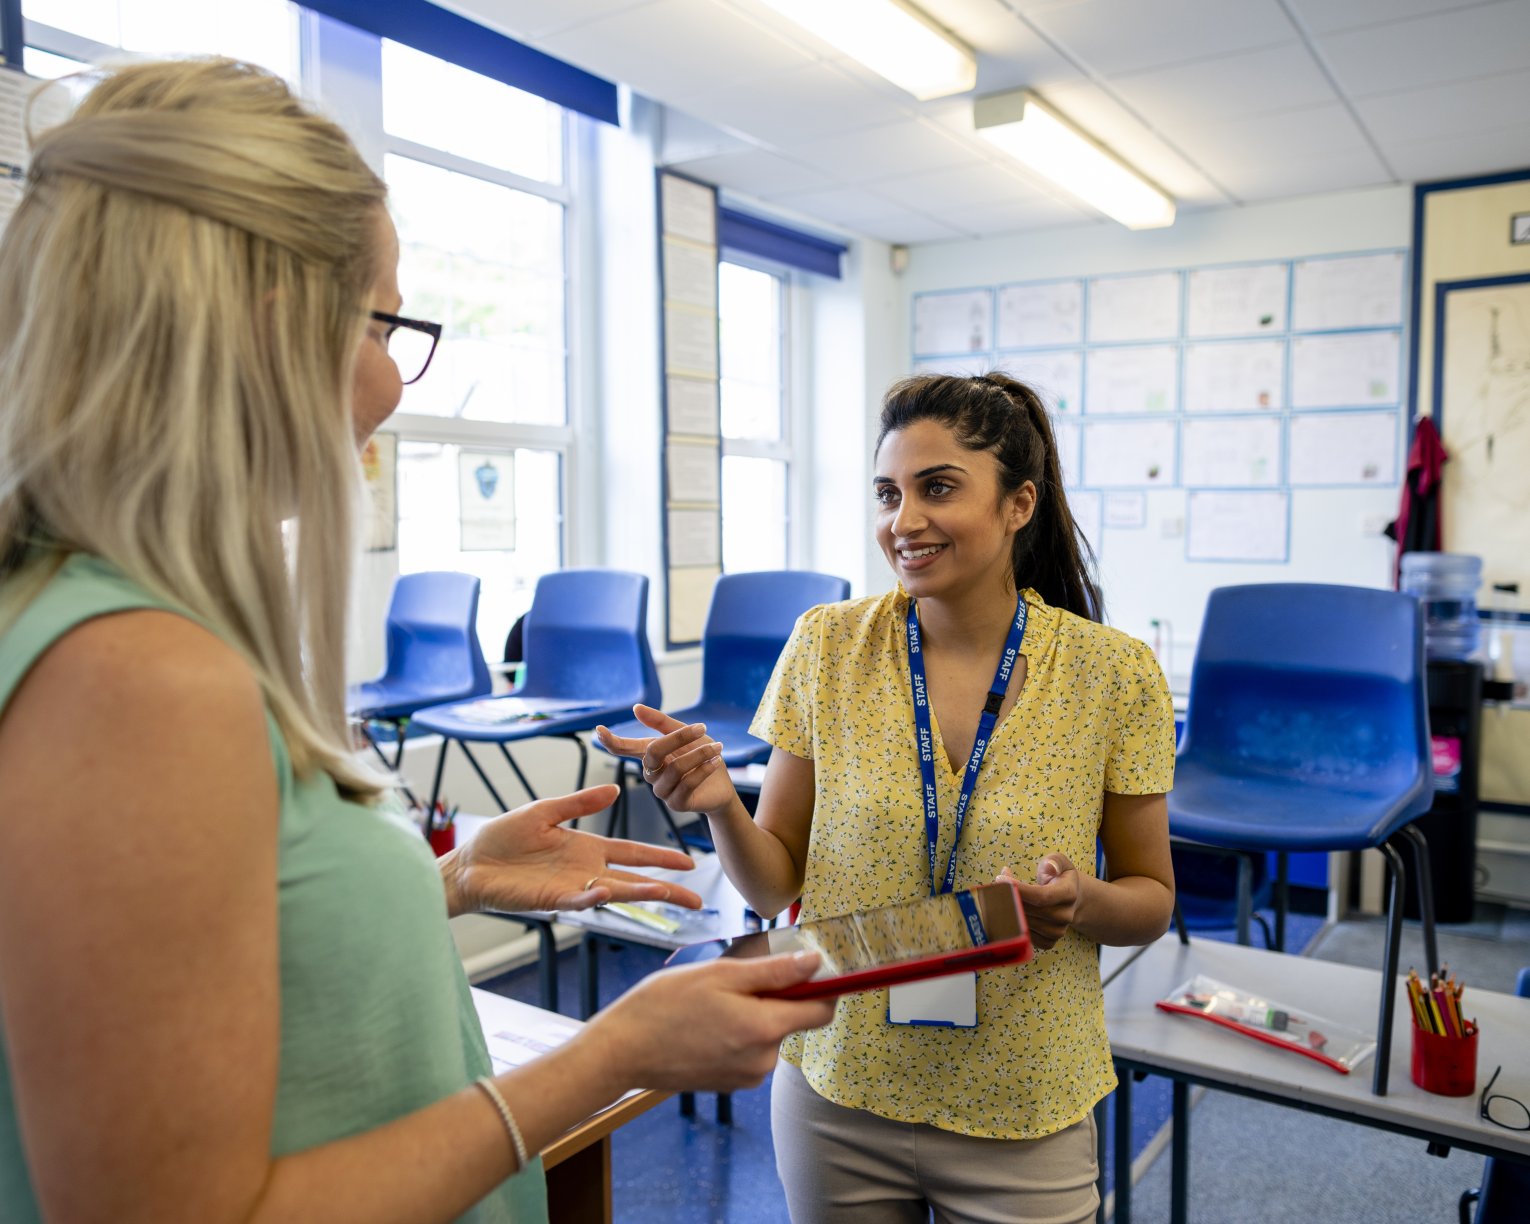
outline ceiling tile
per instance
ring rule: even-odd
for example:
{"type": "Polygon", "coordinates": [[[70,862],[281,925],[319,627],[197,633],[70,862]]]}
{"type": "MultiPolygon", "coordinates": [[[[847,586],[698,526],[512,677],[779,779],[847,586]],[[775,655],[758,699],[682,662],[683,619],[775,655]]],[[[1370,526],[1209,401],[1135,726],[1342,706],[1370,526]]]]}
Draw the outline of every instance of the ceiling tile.
{"type": "Polygon", "coordinates": [[[793,146],[791,155],[842,180],[871,180],[955,165],[973,159],[975,151],[935,123],[915,118],[859,130],[852,133],[804,142],[793,146]]]}
{"type": "Polygon", "coordinates": [[[1325,33],[1400,20],[1480,4],[1483,0],[1288,0],[1300,20],[1314,33],[1325,33]]]}
{"type": "Polygon", "coordinates": [[[521,39],[538,38],[625,10],[651,4],[654,0],[561,0],[555,5],[542,0],[435,0],[443,7],[521,39]]]}
{"type": "Polygon", "coordinates": [[[1290,41],[1298,34],[1276,0],[1082,0],[1061,6],[1022,6],[1033,24],[1096,73],[1110,75],[1180,63],[1290,41]]]}
{"type": "Polygon", "coordinates": [[[734,129],[764,143],[783,149],[819,137],[872,126],[903,118],[906,112],[889,98],[872,91],[831,64],[814,63],[761,81],[758,88],[719,87],[715,92],[672,99],[683,109],[705,117],[710,122],[734,129]]]}
{"type": "Polygon", "coordinates": [[[1446,137],[1422,141],[1383,144],[1383,150],[1399,176],[1405,180],[1417,182],[1462,177],[1520,169],[1530,165],[1530,123],[1521,123],[1512,127],[1468,133],[1456,133],[1446,137]]]}
{"type": "Polygon", "coordinates": [[[829,177],[817,170],[761,149],[744,151],[671,163],[673,167],[704,181],[726,188],[767,199],[787,193],[823,188],[832,185],[829,177]]]}
{"type": "Polygon", "coordinates": [[[853,228],[860,228],[869,223],[905,219],[912,215],[912,211],[872,191],[858,188],[834,188],[825,190],[784,193],[772,202],[810,216],[820,217],[853,228]]]}
{"type": "Polygon", "coordinates": [[[1530,4],[1520,0],[1505,1],[1318,38],[1317,44],[1344,91],[1358,98],[1524,69],[1530,44],[1530,4]]]}
{"type": "Polygon", "coordinates": [[[1044,189],[1024,179],[1019,172],[1012,173],[993,164],[975,160],[967,165],[880,181],[874,185],[879,194],[921,212],[934,213],[966,208],[974,209],[1001,204],[1007,201],[1050,201],[1054,198],[1044,189]]]}
{"type": "Polygon", "coordinates": [[[1244,168],[1260,162],[1275,163],[1312,157],[1371,155],[1362,130],[1344,106],[1336,103],[1225,122],[1209,122],[1181,134],[1187,152],[1219,180],[1229,168],[1244,168]]]}
{"type": "Polygon", "coordinates": [[[685,94],[727,89],[739,92],[740,82],[765,78],[814,62],[809,54],[712,0],[655,0],[651,4],[618,13],[538,41],[539,48],[587,70],[627,84],[650,97],[668,103],[685,94]]]}
{"type": "Polygon", "coordinates": [[[1105,220],[1098,213],[1081,205],[1076,207],[1059,202],[1036,199],[1016,201],[973,209],[957,209],[941,212],[936,215],[942,222],[984,237],[1033,229],[1070,225],[1105,220]]]}
{"type": "Polygon", "coordinates": [[[1273,112],[1335,100],[1335,92],[1310,52],[1301,42],[1285,46],[1229,55],[1175,67],[1118,77],[1110,82],[1111,87],[1157,130],[1171,131],[1203,122],[1208,115],[1229,118],[1273,112]]]}
{"type": "Polygon", "coordinates": [[[910,213],[905,219],[875,223],[864,232],[892,243],[907,245],[926,242],[946,241],[974,237],[971,233],[957,229],[932,218],[910,213]]]}
{"type": "Polygon", "coordinates": [[[1454,137],[1499,128],[1525,112],[1525,102],[1530,96],[1530,69],[1434,87],[1357,99],[1355,106],[1368,130],[1381,142],[1397,143],[1454,137]]]}
{"type": "Polygon", "coordinates": [[[1217,174],[1232,192],[1245,202],[1267,200],[1386,184],[1394,181],[1369,150],[1359,154],[1332,154],[1282,159],[1255,159],[1241,166],[1220,168],[1217,174]]]}

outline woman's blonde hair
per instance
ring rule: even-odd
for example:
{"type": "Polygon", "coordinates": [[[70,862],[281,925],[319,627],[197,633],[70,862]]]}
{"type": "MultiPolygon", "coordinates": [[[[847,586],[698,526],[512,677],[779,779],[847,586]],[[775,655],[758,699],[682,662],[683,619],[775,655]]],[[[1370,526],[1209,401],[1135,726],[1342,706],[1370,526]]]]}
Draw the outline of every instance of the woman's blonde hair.
{"type": "Polygon", "coordinates": [[[248,658],[301,777],[324,769],[352,796],[375,797],[382,781],[354,758],[345,715],[344,640],[359,471],[350,407],[354,362],[380,252],[376,226],[387,190],[339,127],[305,108],[277,76],[234,60],[209,59],[137,64],[106,73],[70,119],[36,139],[24,196],[0,243],[0,577],[24,568],[39,544],[98,555],[153,592],[185,607],[248,658]],[[281,522],[295,517],[290,553],[281,522]]]}

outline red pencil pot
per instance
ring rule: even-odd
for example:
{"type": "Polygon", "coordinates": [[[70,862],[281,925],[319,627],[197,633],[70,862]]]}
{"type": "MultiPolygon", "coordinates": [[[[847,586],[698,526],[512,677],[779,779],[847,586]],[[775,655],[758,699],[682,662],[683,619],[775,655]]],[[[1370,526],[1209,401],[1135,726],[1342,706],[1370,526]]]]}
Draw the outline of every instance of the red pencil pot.
{"type": "Polygon", "coordinates": [[[1465,1096],[1474,1093],[1477,1057],[1477,1032],[1459,1038],[1428,1033],[1414,1024],[1412,1030],[1411,1078],[1415,1084],[1428,1092],[1449,1096],[1465,1096]]]}
{"type": "Polygon", "coordinates": [[[431,849],[437,857],[441,857],[456,847],[456,831],[454,822],[441,827],[432,828],[427,836],[431,849]]]}

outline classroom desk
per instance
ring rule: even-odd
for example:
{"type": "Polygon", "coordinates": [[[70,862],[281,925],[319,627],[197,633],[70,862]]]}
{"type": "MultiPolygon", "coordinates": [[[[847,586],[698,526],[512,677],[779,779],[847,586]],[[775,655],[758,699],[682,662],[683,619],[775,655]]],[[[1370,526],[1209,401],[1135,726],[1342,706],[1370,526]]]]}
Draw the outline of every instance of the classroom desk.
{"type": "MultiPolygon", "coordinates": [[[[1163,1075],[1173,1079],[1172,1222],[1182,1224],[1187,1218],[1189,1153],[1189,1086],[1197,1084],[1482,1154],[1530,1162],[1530,1132],[1510,1131],[1478,1118],[1478,1094],[1454,1098],[1425,1093],[1413,1084],[1406,1067],[1411,1052],[1410,1017],[1405,1005],[1397,1010],[1393,1035],[1392,1089],[1383,1097],[1371,1093],[1368,1061],[1346,1076],[1311,1060],[1190,1018],[1159,1011],[1154,1002],[1198,973],[1365,1032],[1371,1031],[1379,1000],[1380,972],[1213,941],[1192,940],[1184,946],[1172,932],[1120,969],[1105,989],[1106,1020],[1118,1073],[1115,1143],[1116,1223],[1130,1224],[1130,1162],[1131,1088],[1133,1071],[1163,1075]]],[[[1469,988],[1464,998],[1468,1015],[1479,1019],[1478,1091],[1497,1065],[1505,1067],[1497,1089],[1520,1096],[1530,1078],[1530,999],[1469,988]]]]}
{"type": "MultiPolygon", "coordinates": [[[[651,1090],[633,1092],[563,1134],[542,1150],[551,1224],[610,1224],[613,1218],[610,1135],[622,1125],[664,1101],[670,1094],[651,1090]]],[[[474,988],[472,998],[498,1071],[534,1059],[538,1046],[554,1044],[576,1031],[581,1022],[474,988]],[[495,1036],[508,1030],[531,1037],[523,1046],[497,1040],[495,1036]]]]}

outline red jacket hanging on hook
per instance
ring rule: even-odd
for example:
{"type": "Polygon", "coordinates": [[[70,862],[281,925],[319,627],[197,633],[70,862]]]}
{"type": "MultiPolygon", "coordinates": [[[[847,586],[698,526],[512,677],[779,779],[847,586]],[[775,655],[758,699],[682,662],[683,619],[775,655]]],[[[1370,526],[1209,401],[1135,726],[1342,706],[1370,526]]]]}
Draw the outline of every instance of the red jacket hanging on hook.
{"type": "Polygon", "coordinates": [[[1443,467],[1449,457],[1431,417],[1425,416],[1417,419],[1409,452],[1398,517],[1384,532],[1398,544],[1394,565],[1394,589],[1398,585],[1401,555],[1406,552],[1440,551],[1443,532],[1439,498],[1443,467]]]}

